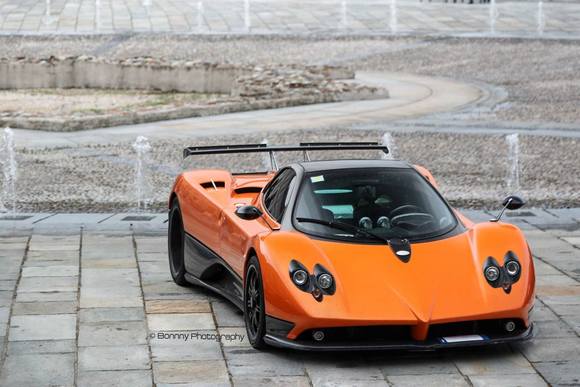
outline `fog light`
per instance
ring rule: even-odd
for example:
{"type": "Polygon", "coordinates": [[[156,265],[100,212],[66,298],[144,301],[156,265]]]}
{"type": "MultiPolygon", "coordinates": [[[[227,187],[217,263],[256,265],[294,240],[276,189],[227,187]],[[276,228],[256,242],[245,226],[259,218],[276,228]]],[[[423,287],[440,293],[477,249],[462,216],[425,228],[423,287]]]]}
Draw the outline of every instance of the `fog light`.
{"type": "Polygon", "coordinates": [[[510,333],[514,331],[516,327],[516,326],[515,322],[511,321],[507,321],[504,326],[505,330],[510,333]]]}
{"type": "Polygon", "coordinates": [[[319,331],[314,331],[312,335],[314,340],[319,342],[323,340],[324,340],[325,336],[324,332],[317,330],[319,331]]]}
{"type": "Polygon", "coordinates": [[[296,285],[300,286],[305,285],[308,280],[308,273],[304,270],[301,269],[297,270],[293,273],[292,278],[296,285]]]}
{"type": "Polygon", "coordinates": [[[510,261],[506,263],[505,267],[509,275],[513,277],[518,275],[518,274],[520,270],[520,266],[518,262],[516,261],[510,261]]]}
{"type": "Polygon", "coordinates": [[[330,288],[332,286],[333,280],[331,275],[326,273],[319,275],[317,279],[318,286],[322,289],[326,290],[330,288]]]}
{"type": "Polygon", "coordinates": [[[485,276],[487,280],[491,282],[495,282],[499,277],[500,273],[499,268],[498,268],[495,266],[489,266],[489,267],[485,269],[485,276]]]}

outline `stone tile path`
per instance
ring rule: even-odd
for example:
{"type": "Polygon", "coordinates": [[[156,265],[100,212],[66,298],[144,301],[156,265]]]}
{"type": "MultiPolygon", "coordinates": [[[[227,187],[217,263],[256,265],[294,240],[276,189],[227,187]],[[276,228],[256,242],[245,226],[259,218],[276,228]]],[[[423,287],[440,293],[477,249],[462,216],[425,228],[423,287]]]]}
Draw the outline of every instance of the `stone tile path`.
{"type": "Polygon", "coordinates": [[[489,4],[456,4],[410,0],[325,0],[321,1],[303,0],[284,0],[278,1],[256,0],[142,0],[123,1],[102,0],[0,0],[0,31],[4,33],[57,33],[61,34],[139,32],[209,33],[218,34],[230,33],[239,34],[308,34],[317,33],[358,34],[395,34],[399,33],[457,35],[463,34],[548,37],[569,37],[578,38],[580,34],[580,5],[569,2],[562,3],[546,2],[540,6],[537,1],[500,2],[494,10],[489,4]]]}
{"type": "MultiPolygon", "coordinates": [[[[464,350],[427,353],[376,353],[319,355],[276,350],[257,352],[249,347],[240,313],[228,302],[198,287],[182,288],[173,283],[168,272],[164,215],[151,214],[151,220],[123,221],[127,216],[107,214],[84,218],[83,214],[66,216],[73,226],[68,227],[48,222],[50,217],[33,224],[22,219],[22,228],[3,220],[0,225],[0,386],[103,386],[235,385],[243,386],[280,385],[317,386],[340,385],[475,385],[574,385],[580,382],[580,210],[532,210],[509,219],[524,229],[536,257],[537,297],[535,316],[539,335],[530,343],[475,350],[464,350]]],[[[473,219],[486,220],[491,214],[477,211],[465,211],[473,219]]]]}
{"type": "Polygon", "coordinates": [[[580,4],[572,2],[545,2],[541,5],[536,1],[500,2],[494,10],[490,4],[458,4],[412,0],[290,0],[130,0],[124,1],[102,0],[0,0],[0,33],[55,33],[61,34],[143,32],[200,33],[225,34],[307,34],[325,33],[348,34],[385,34],[500,35],[505,36],[578,38],[580,34],[580,4]]]}

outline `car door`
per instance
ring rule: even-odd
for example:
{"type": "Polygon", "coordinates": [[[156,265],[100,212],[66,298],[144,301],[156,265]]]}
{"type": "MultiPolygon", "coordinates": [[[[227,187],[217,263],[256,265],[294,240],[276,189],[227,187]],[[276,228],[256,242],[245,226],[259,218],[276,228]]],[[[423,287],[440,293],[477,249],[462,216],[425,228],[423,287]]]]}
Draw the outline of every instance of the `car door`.
{"type": "MultiPolygon", "coordinates": [[[[244,268],[246,250],[250,239],[259,232],[269,229],[266,222],[262,219],[250,221],[240,219],[234,214],[235,208],[232,204],[231,208],[224,208],[223,217],[223,223],[220,229],[221,251],[222,258],[241,276],[244,268]]],[[[296,176],[295,172],[290,168],[286,168],[279,172],[266,187],[263,195],[264,207],[270,216],[279,222],[284,213],[286,207],[290,189],[296,176]]]]}

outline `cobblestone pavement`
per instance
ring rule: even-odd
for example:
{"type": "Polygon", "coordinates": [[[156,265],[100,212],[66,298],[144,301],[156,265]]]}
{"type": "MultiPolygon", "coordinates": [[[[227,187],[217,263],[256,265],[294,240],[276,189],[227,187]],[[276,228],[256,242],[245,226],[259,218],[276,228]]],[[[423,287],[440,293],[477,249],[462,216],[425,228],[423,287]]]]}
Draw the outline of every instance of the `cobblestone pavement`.
{"type": "MultiPolygon", "coordinates": [[[[276,350],[257,352],[248,346],[240,313],[224,300],[197,287],[182,288],[173,283],[168,272],[164,215],[92,214],[34,214],[30,218],[0,225],[0,290],[0,336],[1,359],[0,386],[77,385],[81,386],[218,385],[264,386],[269,385],[317,386],[328,385],[495,385],[577,385],[580,381],[580,285],[580,209],[558,210],[530,209],[506,219],[523,227],[534,252],[537,275],[537,299],[534,318],[538,328],[538,336],[530,343],[482,349],[423,353],[308,354],[276,350]],[[194,333],[188,341],[163,337],[162,333],[194,333]],[[211,338],[222,334],[219,342],[211,338]]],[[[486,221],[491,214],[475,211],[465,211],[473,220],[486,221]]]]}
{"type": "Polygon", "coordinates": [[[461,4],[421,2],[416,0],[287,0],[276,1],[258,0],[151,0],[0,0],[0,32],[5,33],[57,33],[61,34],[92,33],[145,32],[273,34],[300,34],[323,33],[354,34],[393,34],[397,33],[459,35],[463,34],[521,36],[568,37],[578,38],[580,34],[580,4],[569,2],[501,2],[494,6],[487,4],[461,4]]]}

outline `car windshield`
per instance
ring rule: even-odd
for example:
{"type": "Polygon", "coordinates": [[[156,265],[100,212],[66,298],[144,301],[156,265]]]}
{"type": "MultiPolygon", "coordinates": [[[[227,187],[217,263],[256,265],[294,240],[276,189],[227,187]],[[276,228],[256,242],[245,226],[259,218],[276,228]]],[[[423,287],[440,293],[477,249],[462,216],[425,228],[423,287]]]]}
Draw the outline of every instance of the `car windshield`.
{"type": "Polygon", "coordinates": [[[395,237],[413,240],[430,238],[444,234],[454,229],[457,224],[457,220],[446,203],[429,183],[415,169],[405,168],[358,168],[307,173],[302,181],[293,216],[293,223],[298,230],[306,233],[328,238],[373,241],[395,237]]]}

